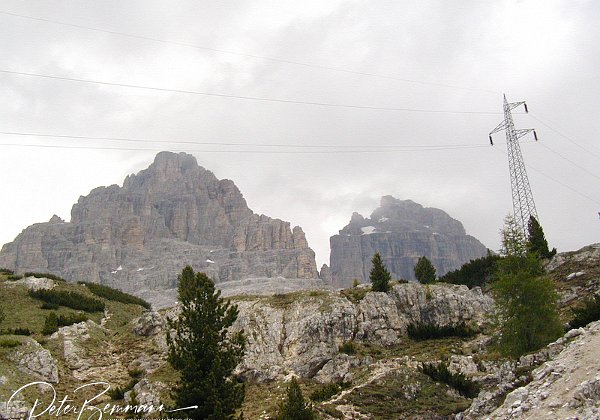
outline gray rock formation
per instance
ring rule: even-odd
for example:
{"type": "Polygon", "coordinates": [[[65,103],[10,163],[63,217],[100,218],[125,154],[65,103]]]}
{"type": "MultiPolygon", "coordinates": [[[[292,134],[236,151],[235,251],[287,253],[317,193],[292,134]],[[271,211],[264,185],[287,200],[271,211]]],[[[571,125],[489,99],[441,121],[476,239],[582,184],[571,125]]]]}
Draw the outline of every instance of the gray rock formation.
{"type": "MultiPolygon", "coordinates": [[[[359,302],[354,302],[339,293],[323,291],[304,292],[293,296],[277,295],[264,297],[244,296],[234,299],[239,309],[239,316],[235,326],[247,332],[248,344],[243,362],[238,367],[239,373],[260,381],[279,379],[291,374],[304,378],[312,378],[324,382],[349,380],[349,368],[371,362],[339,354],[339,346],[348,341],[365,342],[386,346],[401,343],[407,339],[406,330],[410,323],[430,323],[440,325],[454,325],[461,322],[483,324],[494,310],[492,298],[483,294],[479,288],[469,289],[465,286],[442,284],[429,286],[429,294],[425,286],[415,283],[395,285],[390,293],[369,292],[359,302]]],[[[134,323],[136,330],[149,331],[161,337],[160,326],[165,324],[156,319],[156,314],[143,316],[134,323]]],[[[177,313],[177,307],[167,311],[167,316],[174,317],[177,313]]]]}
{"type": "MultiPolygon", "coordinates": [[[[600,366],[597,361],[600,354],[600,321],[596,321],[583,328],[569,331],[566,335],[536,354],[547,361],[531,372],[531,381],[509,393],[498,408],[485,411],[480,409],[485,399],[485,394],[479,396],[468,411],[460,415],[460,419],[475,419],[483,417],[493,419],[583,419],[591,420],[600,418],[600,366]]],[[[519,366],[525,362],[525,356],[519,360],[519,366]]]]}
{"type": "Polygon", "coordinates": [[[17,363],[20,370],[27,374],[35,376],[44,381],[52,383],[58,383],[59,378],[58,373],[58,369],[56,361],[48,350],[43,348],[37,341],[29,338],[22,345],[9,355],[9,359],[17,363]]]}
{"type": "Polygon", "coordinates": [[[425,256],[431,261],[439,276],[458,268],[470,260],[484,256],[487,248],[473,237],[466,234],[463,225],[441,210],[432,208],[426,208],[409,200],[402,201],[385,195],[381,200],[381,205],[371,214],[370,218],[365,218],[357,213],[353,214],[350,223],[330,239],[331,248],[330,265],[331,275],[334,287],[349,287],[356,278],[362,283],[368,282],[372,256],[378,251],[381,255],[393,278],[414,280],[414,267],[419,257],[425,256]]]}
{"type": "Polygon", "coordinates": [[[199,166],[193,156],[183,153],[160,152],[151,166],[135,175],[127,176],[122,187],[116,185],[96,188],[87,196],[81,197],[71,210],[71,222],[64,222],[55,215],[46,223],[35,224],[27,228],[11,243],[5,245],[0,253],[0,266],[13,269],[17,272],[34,271],[48,271],[70,280],[85,280],[111,285],[132,292],[148,289],[161,289],[173,287],[177,275],[185,265],[189,264],[220,282],[254,277],[316,279],[318,275],[313,251],[309,248],[304,233],[300,227],[291,228],[288,222],[253,213],[248,207],[244,198],[232,181],[218,179],[209,171],[199,166]]]}

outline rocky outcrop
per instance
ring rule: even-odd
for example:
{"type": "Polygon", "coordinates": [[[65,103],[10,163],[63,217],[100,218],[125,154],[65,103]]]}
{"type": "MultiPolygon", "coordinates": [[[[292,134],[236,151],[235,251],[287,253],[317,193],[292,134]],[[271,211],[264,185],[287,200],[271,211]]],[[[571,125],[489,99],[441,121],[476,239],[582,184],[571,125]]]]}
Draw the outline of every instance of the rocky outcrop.
{"type": "MultiPolygon", "coordinates": [[[[483,295],[479,288],[469,289],[465,286],[439,284],[426,287],[416,283],[394,285],[390,293],[370,292],[358,301],[352,301],[339,292],[318,291],[263,297],[240,297],[233,300],[239,306],[239,316],[234,327],[244,329],[247,333],[248,344],[243,362],[238,367],[238,372],[247,377],[261,381],[280,379],[290,374],[305,378],[314,378],[321,382],[348,381],[350,368],[371,362],[339,354],[339,346],[348,342],[360,343],[364,342],[384,346],[399,344],[407,340],[406,329],[410,323],[428,323],[440,325],[452,325],[464,322],[476,325],[484,323],[493,311],[493,303],[490,297],[483,295]]],[[[137,331],[159,334],[161,323],[154,314],[144,316],[133,324],[137,331]],[[147,328],[141,327],[145,323],[149,324],[147,328]]],[[[177,308],[167,311],[167,316],[174,317],[177,313],[177,308]]]]}
{"type": "Polygon", "coordinates": [[[56,361],[48,350],[43,348],[38,342],[29,338],[22,345],[9,355],[9,359],[16,363],[19,369],[25,373],[37,377],[42,380],[52,383],[58,383],[59,378],[58,373],[58,369],[56,361]]]}
{"type": "Polygon", "coordinates": [[[357,213],[353,214],[349,224],[330,239],[331,248],[330,265],[332,279],[334,287],[349,287],[355,278],[363,283],[368,281],[372,256],[378,251],[393,277],[414,281],[414,267],[419,257],[425,256],[431,261],[439,276],[458,268],[470,260],[484,256],[486,252],[485,246],[472,236],[467,235],[462,224],[441,210],[432,208],[426,208],[409,200],[402,201],[390,196],[383,196],[380,205],[368,219],[357,213]]]}
{"type": "Polygon", "coordinates": [[[5,245],[0,253],[0,265],[19,272],[32,271],[48,271],[68,279],[93,281],[115,286],[131,292],[138,292],[144,289],[162,289],[173,287],[177,275],[185,265],[192,265],[197,270],[205,272],[217,282],[236,280],[252,277],[316,279],[318,275],[313,251],[309,248],[304,233],[300,227],[291,228],[288,222],[252,213],[241,193],[231,180],[218,180],[213,173],[199,166],[193,156],[183,153],[160,152],[148,169],[126,178],[122,187],[116,185],[96,188],[87,196],[81,197],[71,210],[71,222],[64,222],[55,215],[46,223],[35,224],[27,228],[11,243],[5,245]]]}
{"type": "MultiPolygon", "coordinates": [[[[535,419],[550,418],[565,419],[569,418],[586,419],[598,419],[600,415],[600,367],[597,362],[600,355],[600,321],[589,324],[586,328],[571,331],[549,347],[562,347],[562,351],[531,372],[531,381],[527,385],[520,387],[508,394],[502,405],[493,411],[488,418],[493,419],[535,419]]],[[[480,418],[467,413],[463,418],[480,418]]]]}

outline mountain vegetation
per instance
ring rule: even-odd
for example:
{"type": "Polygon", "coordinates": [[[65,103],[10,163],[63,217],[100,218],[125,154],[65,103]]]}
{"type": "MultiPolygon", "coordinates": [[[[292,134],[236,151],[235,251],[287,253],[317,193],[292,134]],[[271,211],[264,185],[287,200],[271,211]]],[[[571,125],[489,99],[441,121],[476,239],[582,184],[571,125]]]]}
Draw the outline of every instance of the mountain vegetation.
{"type": "Polygon", "coordinates": [[[388,292],[390,288],[391,275],[385,266],[379,253],[374,253],[372,260],[372,267],[369,278],[372,284],[371,289],[372,291],[381,292],[388,292]]]}
{"type": "Polygon", "coordinates": [[[418,260],[414,268],[415,277],[420,283],[425,284],[430,284],[435,282],[437,277],[435,268],[430,261],[426,256],[421,256],[418,260]]]}
{"type": "Polygon", "coordinates": [[[529,252],[526,239],[513,217],[509,216],[505,220],[505,225],[501,232],[504,258],[497,262],[496,278],[492,286],[498,309],[498,320],[500,325],[501,333],[499,342],[501,350],[506,354],[515,357],[536,350],[560,337],[563,331],[557,307],[558,296],[554,282],[550,277],[546,276],[538,254],[529,252]]]}
{"type": "Polygon", "coordinates": [[[202,419],[219,419],[230,418],[241,405],[244,398],[244,384],[232,373],[243,357],[246,341],[243,331],[232,332],[230,328],[237,318],[238,314],[237,307],[220,297],[220,291],[216,290],[213,282],[203,273],[195,273],[191,267],[187,265],[179,276],[178,293],[181,311],[177,319],[168,321],[170,329],[167,333],[168,361],[179,374],[179,378],[173,390],[172,395],[176,408],[195,406],[198,408],[185,412],[187,417],[202,419]]]}

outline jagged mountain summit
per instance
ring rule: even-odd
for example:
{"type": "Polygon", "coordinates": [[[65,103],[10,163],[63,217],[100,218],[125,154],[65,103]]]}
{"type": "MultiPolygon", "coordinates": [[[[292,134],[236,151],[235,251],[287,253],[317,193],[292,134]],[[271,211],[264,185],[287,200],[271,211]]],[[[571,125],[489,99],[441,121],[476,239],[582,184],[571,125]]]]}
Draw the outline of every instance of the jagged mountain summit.
{"type": "Polygon", "coordinates": [[[122,186],[97,187],[87,196],[82,196],[72,208],[70,223],[53,216],[48,223],[35,224],[27,228],[11,243],[5,245],[0,252],[0,265],[18,271],[48,271],[68,279],[92,281],[112,285],[135,293],[143,289],[166,289],[174,286],[177,274],[187,264],[221,282],[256,277],[314,279],[318,277],[314,252],[310,249],[301,227],[290,228],[290,223],[254,213],[248,206],[240,191],[230,179],[218,180],[212,172],[200,167],[193,156],[183,153],[160,152],[147,169],[126,177],[122,186]]]}
{"type": "Polygon", "coordinates": [[[393,278],[415,280],[414,267],[419,257],[426,256],[435,267],[438,275],[442,275],[449,271],[460,268],[463,264],[473,259],[486,255],[486,247],[474,237],[467,235],[462,224],[440,209],[426,208],[410,200],[398,200],[391,196],[383,196],[379,207],[367,218],[357,213],[353,214],[349,224],[330,238],[331,251],[330,260],[330,275],[334,287],[349,287],[355,278],[364,283],[368,281],[373,253],[379,252],[393,278]]]}

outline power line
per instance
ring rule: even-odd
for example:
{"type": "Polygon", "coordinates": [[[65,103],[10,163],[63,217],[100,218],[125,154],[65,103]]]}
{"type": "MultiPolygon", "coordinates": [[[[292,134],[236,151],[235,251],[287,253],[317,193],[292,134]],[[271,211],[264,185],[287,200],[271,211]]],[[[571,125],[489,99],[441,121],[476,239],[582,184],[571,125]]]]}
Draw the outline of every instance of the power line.
{"type": "MultiPolygon", "coordinates": [[[[529,164],[524,164],[530,169],[549,179],[558,184],[568,189],[578,195],[600,206],[600,201],[597,200],[579,191],[572,187],[553,177],[534,167],[529,164]]],[[[505,155],[508,154],[502,150],[498,148],[493,147],[493,149],[505,155]]]]}
{"type": "Polygon", "coordinates": [[[588,170],[575,162],[556,151],[552,149],[546,145],[542,143],[540,143],[540,145],[561,158],[566,161],[585,172],[594,177],[600,180],[600,176],[597,175],[588,170]]]}
{"type": "Polygon", "coordinates": [[[374,110],[426,113],[465,114],[496,115],[500,112],[484,111],[461,111],[444,110],[409,108],[400,108],[345,104],[324,102],[310,101],[292,100],[277,98],[262,97],[238,95],[227,94],[189,90],[164,88],[152,86],[102,81],[89,79],[75,78],[37,73],[0,69],[0,73],[23,76],[91,84],[147,90],[183,94],[189,94],[214,97],[279,103],[309,105],[314,106],[374,110]]]}
{"type": "Polygon", "coordinates": [[[554,132],[576,146],[593,156],[600,159],[600,155],[595,152],[592,151],[580,144],[568,136],[556,129],[552,127],[547,123],[540,119],[542,117],[537,117],[531,113],[530,112],[530,116],[552,131],[554,132]]]}
{"type": "MultiPolygon", "coordinates": [[[[488,146],[482,145],[470,145],[468,146],[438,146],[414,148],[383,149],[329,150],[218,150],[196,149],[170,149],[170,151],[177,152],[219,153],[265,154],[331,154],[372,153],[409,152],[436,151],[445,150],[474,149],[488,146]]],[[[93,146],[87,145],[83,146],[61,145],[35,144],[13,143],[0,143],[0,146],[19,147],[47,148],[68,149],[101,150],[138,151],[149,151],[156,152],[163,151],[165,148],[146,148],[132,147],[110,146],[93,146]]]]}
{"type": "Polygon", "coordinates": [[[465,87],[461,86],[403,78],[395,76],[367,72],[363,72],[347,69],[340,67],[328,66],[279,58],[233,51],[220,49],[182,42],[175,41],[105,29],[38,17],[31,16],[7,11],[0,11],[0,14],[31,20],[55,24],[80,29],[120,36],[147,41],[162,43],[225,54],[269,61],[305,67],[346,73],[377,78],[393,80],[410,83],[435,86],[470,91],[475,91],[498,94],[498,92],[486,89],[465,87]]]}
{"type": "Polygon", "coordinates": [[[323,144],[316,145],[304,144],[264,143],[236,142],[231,142],[175,140],[140,138],[94,136],[42,133],[25,132],[11,131],[0,131],[0,135],[19,136],[26,137],[59,138],[81,140],[96,140],[126,142],[154,143],[177,144],[205,145],[216,146],[243,146],[262,147],[309,148],[326,148],[349,149],[367,148],[368,149],[395,149],[404,148],[417,149],[438,148],[442,147],[447,148],[469,148],[473,146],[486,147],[482,145],[462,144],[396,145],[374,145],[370,144],[362,145],[345,145],[323,144]]]}

